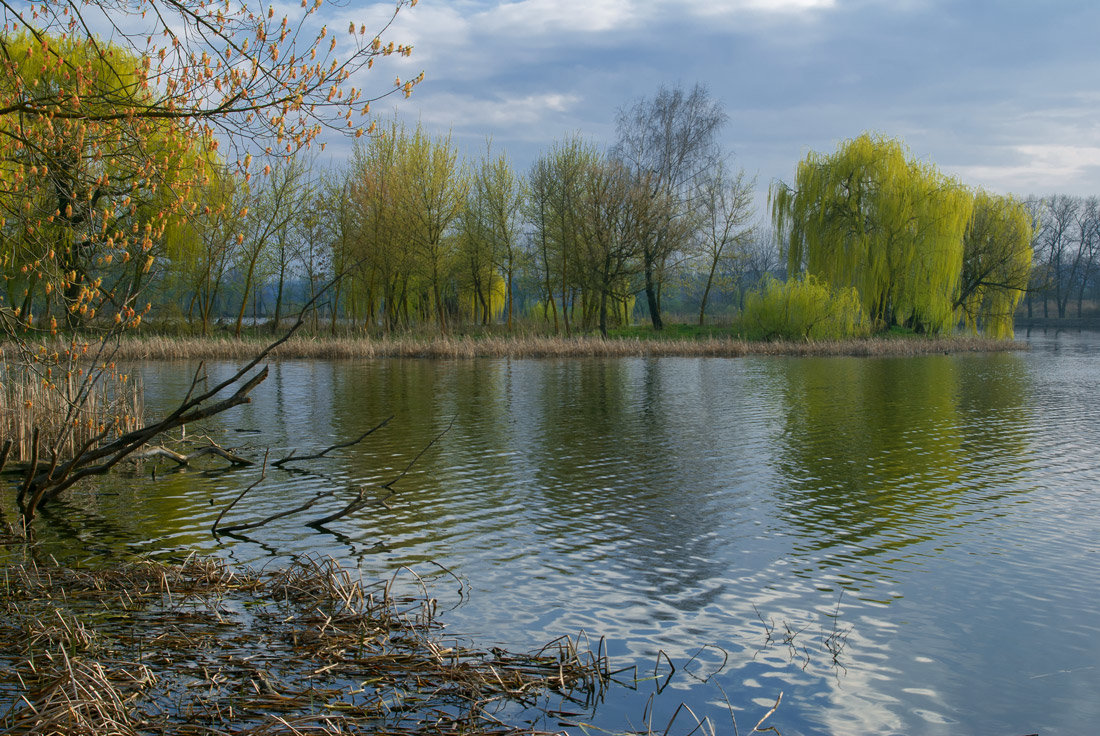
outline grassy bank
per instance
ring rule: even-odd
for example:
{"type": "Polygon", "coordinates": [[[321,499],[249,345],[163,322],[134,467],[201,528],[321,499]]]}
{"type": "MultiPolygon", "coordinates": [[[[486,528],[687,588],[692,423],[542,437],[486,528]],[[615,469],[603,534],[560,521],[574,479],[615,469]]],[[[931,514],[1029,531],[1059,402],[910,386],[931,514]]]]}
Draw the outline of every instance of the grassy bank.
{"type": "MultiPolygon", "coordinates": [[[[679,356],[688,357],[737,357],[750,355],[835,356],[905,356],[941,353],[1017,350],[1027,348],[1025,343],[974,337],[885,337],[823,342],[758,342],[718,335],[666,338],[649,334],[618,337],[460,336],[378,338],[337,337],[295,337],[277,348],[273,357],[293,359],[359,360],[381,358],[423,358],[446,359],[493,358],[614,357],[679,356]]],[[[130,337],[122,342],[116,359],[149,360],[219,359],[236,360],[249,358],[266,342],[263,338],[130,337]]]]}

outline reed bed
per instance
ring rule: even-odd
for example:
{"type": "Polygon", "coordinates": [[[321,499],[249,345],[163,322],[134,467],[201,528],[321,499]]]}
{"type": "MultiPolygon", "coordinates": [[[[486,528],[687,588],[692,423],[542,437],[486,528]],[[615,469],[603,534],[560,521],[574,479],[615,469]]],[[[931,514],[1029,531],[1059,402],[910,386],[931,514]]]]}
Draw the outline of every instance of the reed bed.
{"type": "Polygon", "coordinates": [[[46,376],[23,365],[7,363],[0,358],[0,442],[12,441],[9,459],[17,462],[29,460],[33,454],[34,434],[38,430],[40,450],[43,457],[48,452],[57,454],[59,460],[65,460],[106,430],[108,440],[141,426],[144,409],[141,384],[116,371],[104,371],[94,383],[71,371],[63,376],[46,376]]]}
{"type": "MultiPolygon", "coordinates": [[[[1000,351],[1025,349],[1026,343],[966,336],[938,337],[873,338],[836,341],[808,341],[758,342],[735,338],[669,339],[605,338],[592,336],[574,337],[439,336],[432,338],[330,338],[296,337],[279,346],[273,354],[276,358],[303,359],[356,360],[387,358],[469,359],[474,358],[567,358],[676,356],[691,357],[739,357],[749,355],[832,356],[906,356],[940,353],[1000,351]]],[[[264,343],[251,339],[156,337],[134,337],[123,341],[118,353],[119,359],[142,360],[177,360],[200,359],[242,360],[252,357],[264,343]]]]}
{"type": "Polygon", "coordinates": [[[281,570],[235,572],[218,560],[193,555],[177,563],[137,561],[107,569],[85,570],[43,562],[26,549],[9,553],[0,584],[0,703],[0,731],[12,734],[148,734],[190,736],[201,734],[436,734],[440,735],[538,733],[534,725],[552,706],[591,707],[610,680],[606,658],[564,639],[532,653],[487,652],[442,641],[431,597],[394,595],[392,584],[364,585],[331,559],[305,559],[281,570]]]}

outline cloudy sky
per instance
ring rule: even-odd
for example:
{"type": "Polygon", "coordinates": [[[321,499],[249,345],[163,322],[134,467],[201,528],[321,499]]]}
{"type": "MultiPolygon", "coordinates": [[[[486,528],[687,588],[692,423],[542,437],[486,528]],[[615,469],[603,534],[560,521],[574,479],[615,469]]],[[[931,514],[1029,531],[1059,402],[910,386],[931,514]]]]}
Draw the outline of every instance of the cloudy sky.
{"type": "MultiPolygon", "coordinates": [[[[400,14],[390,37],[416,45],[412,59],[384,67],[407,78],[423,69],[427,80],[398,108],[403,118],[452,135],[464,151],[477,156],[489,135],[523,171],[556,141],[576,131],[601,146],[612,143],[617,109],[664,86],[704,84],[730,115],[720,140],[739,165],[757,177],[761,191],[774,179],[791,180],[798,161],[811,150],[833,151],[842,140],[868,130],[903,139],[915,155],[972,185],[1020,195],[1060,192],[1084,195],[1100,194],[1100,1],[898,0],[423,0],[400,14]]],[[[384,15],[393,3],[360,3],[344,10],[360,18],[384,15]]]]}

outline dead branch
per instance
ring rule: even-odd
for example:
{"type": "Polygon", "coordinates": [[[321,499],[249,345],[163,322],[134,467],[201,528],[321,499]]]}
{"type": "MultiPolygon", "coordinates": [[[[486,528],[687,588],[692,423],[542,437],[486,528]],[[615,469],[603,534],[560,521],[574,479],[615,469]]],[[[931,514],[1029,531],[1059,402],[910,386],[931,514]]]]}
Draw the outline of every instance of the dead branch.
{"type": "MultiPolygon", "coordinates": [[[[380,496],[367,497],[368,486],[361,486],[356,489],[355,496],[341,508],[325,516],[306,522],[306,526],[320,527],[354,513],[369,505],[387,505],[387,501],[397,492],[391,487],[402,479],[429,449],[433,446],[452,428],[456,417],[452,417],[449,425],[423,447],[398,475],[377,487],[386,493],[380,496]]],[[[212,528],[212,534],[249,531],[263,526],[273,521],[306,511],[314,506],[321,500],[333,497],[337,492],[333,490],[317,492],[309,499],[291,508],[280,511],[258,520],[225,526],[219,526],[221,518],[263,479],[261,474],[261,478],[242,491],[219,515],[212,528]]],[[[355,440],[335,445],[309,458],[322,457],[330,450],[355,445],[375,431],[382,428],[392,420],[392,416],[387,418],[355,440]]],[[[307,459],[306,455],[293,459],[307,459]]]]}
{"type": "Polygon", "coordinates": [[[780,732],[773,726],[767,728],[761,729],[761,727],[768,718],[775,713],[781,703],[783,692],[780,692],[775,703],[771,708],[756,724],[750,733],[750,736],[754,733],[762,733],[767,731],[771,731],[777,734],[780,732]]]}
{"type": "Polygon", "coordinates": [[[261,475],[257,480],[248,486],[231,502],[219,513],[212,526],[211,531],[216,538],[218,534],[218,525],[227,512],[233,508],[242,498],[266,478],[267,456],[265,452],[264,461],[261,470],[261,475]]]}
{"type": "Polygon", "coordinates": [[[422,456],[451,429],[458,415],[454,415],[447,427],[426,444],[421,450],[406,466],[397,476],[379,487],[390,492],[380,498],[367,499],[365,495],[366,487],[362,486],[358,489],[357,497],[340,510],[329,515],[307,523],[307,526],[319,527],[356,512],[368,505],[376,503],[382,505],[386,505],[386,501],[396,493],[392,490],[392,486],[402,479],[422,456]]]}
{"type": "Polygon", "coordinates": [[[454,415],[447,426],[426,445],[421,450],[406,466],[398,476],[384,484],[382,487],[388,489],[404,477],[420,458],[446,434],[450,431],[458,415],[454,415]]]}
{"type": "Polygon", "coordinates": [[[360,486],[354,499],[339,510],[326,516],[306,523],[306,526],[315,527],[320,527],[358,511],[368,505],[375,504],[386,506],[386,501],[396,493],[392,490],[384,496],[379,498],[366,498],[366,493],[367,487],[360,486]]]}
{"type": "MultiPolygon", "coordinates": [[[[230,397],[209,406],[201,405],[234,380],[230,380],[192,399],[179,407],[165,418],[122,436],[113,441],[74,458],[62,466],[57,479],[50,475],[40,474],[34,478],[34,485],[40,487],[33,500],[24,510],[24,515],[30,522],[36,510],[85,477],[105,474],[121,461],[156,436],[186,423],[211,416],[238,405],[251,402],[248,393],[266,378],[269,370],[265,367],[236,390],[230,397]]],[[[234,376],[239,381],[256,362],[253,361],[234,376]]]]}
{"type": "Polygon", "coordinates": [[[341,449],[354,446],[361,442],[376,431],[386,426],[395,416],[391,415],[380,423],[369,429],[357,438],[344,443],[334,444],[317,453],[310,455],[297,456],[293,449],[289,455],[271,464],[281,468],[286,464],[295,461],[302,461],[325,458],[328,453],[337,449],[341,449]]]}
{"type": "MultiPolygon", "coordinates": [[[[201,366],[196,372],[186,396],[174,410],[162,418],[101,445],[105,432],[87,444],[70,460],[44,473],[36,472],[37,458],[32,462],[27,481],[20,493],[21,499],[30,494],[32,501],[22,508],[24,523],[29,524],[38,509],[84,478],[107,473],[118,463],[161,434],[220,413],[251,401],[250,392],[268,376],[267,366],[254,373],[254,369],[277,348],[288,340],[305,322],[305,317],[318,301],[347,271],[336,275],[319,289],[298,313],[295,321],[280,338],[268,344],[234,374],[211,388],[199,391],[201,366]],[[227,398],[213,401],[219,394],[236,387],[227,398]]],[[[105,350],[105,342],[99,348],[105,350]]]]}
{"type": "Polygon", "coordinates": [[[207,455],[216,455],[225,459],[235,466],[246,466],[255,464],[254,461],[235,454],[213,443],[186,454],[180,453],[163,446],[146,447],[143,451],[130,455],[131,460],[146,460],[161,457],[175,462],[180,466],[187,466],[197,458],[207,455]]]}
{"type": "MultiPolygon", "coordinates": [[[[276,520],[299,513],[310,508],[320,500],[335,495],[335,491],[322,491],[316,493],[312,498],[295,507],[281,511],[259,520],[226,526],[219,529],[215,526],[211,531],[217,536],[218,531],[226,534],[252,530],[258,528],[276,520]]],[[[245,489],[245,492],[251,490],[259,481],[245,489]]]]}

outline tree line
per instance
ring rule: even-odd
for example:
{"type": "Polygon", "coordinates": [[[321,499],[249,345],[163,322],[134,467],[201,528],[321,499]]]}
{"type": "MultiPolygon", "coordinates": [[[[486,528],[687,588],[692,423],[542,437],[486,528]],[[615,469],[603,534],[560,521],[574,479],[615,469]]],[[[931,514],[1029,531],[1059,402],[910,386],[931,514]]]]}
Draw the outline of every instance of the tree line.
{"type": "MultiPolygon", "coordinates": [[[[811,153],[799,166],[792,184],[772,184],[771,227],[755,221],[752,180],[717,143],[727,114],[703,86],[663,88],[620,109],[615,143],[604,149],[576,134],[557,141],[522,173],[488,142],[482,154],[466,160],[450,137],[394,122],[357,131],[353,153],[339,166],[325,168],[311,145],[318,100],[307,114],[290,86],[296,67],[273,66],[282,99],[259,112],[230,106],[250,95],[242,69],[233,65],[234,47],[190,59],[186,75],[163,77],[164,57],[95,46],[26,30],[2,37],[7,67],[1,234],[6,287],[0,315],[11,330],[140,323],[148,315],[207,334],[219,327],[240,335],[249,322],[265,321],[276,331],[291,310],[314,301],[314,329],[391,331],[425,326],[445,332],[459,325],[537,323],[565,335],[626,325],[641,315],[659,330],[670,308],[704,323],[717,298],[763,335],[817,337],[826,322],[847,334],[898,326],[932,333],[963,326],[1007,336],[1018,301],[1064,317],[1072,300],[1080,311],[1097,272],[1097,202],[1062,196],[1024,201],[971,189],[912,157],[900,141],[866,134],[844,142],[834,154],[811,153]],[[265,133],[276,145],[231,159],[208,120],[224,118],[201,107],[197,86],[225,90],[238,137],[265,133]]],[[[357,63],[408,50],[351,27],[357,63]]],[[[309,84],[346,82],[347,74],[302,63],[309,84]]],[[[363,93],[352,88],[344,99],[329,88],[347,120],[363,93]]],[[[408,94],[415,79],[394,88],[408,94]]]]}
{"type": "Polygon", "coordinates": [[[1096,197],[1081,197],[1065,195],[1056,195],[1043,198],[1033,198],[1028,201],[1029,212],[1034,223],[1034,265],[1025,303],[1027,317],[1061,318],[1085,316],[1085,304],[1089,303],[1094,309],[1100,297],[1100,203],[1096,197]]]}
{"type": "Polygon", "coordinates": [[[691,281],[700,292],[698,319],[703,322],[716,289],[742,288],[774,264],[752,223],[752,181],[719,150],[715,136],[726,115],[701,85],[690,89],[663,89],[622,114],[619,145],[607,152],[576,134],[557,142],[522,173],[489,143],[474,161],[464,160],[451,138],[393,122],[358,143],[346,164],[318,174],[316,158],[301,156],[281,159],[245,183],[223,171],[201,193],[195,216],[166,239],[158,311],[185,319],[206,334],[214,318],[232,312],[234,332],[240,332],[249,308],[277,326],[292,300],[309,298],[318,284],[340,274],[327,301],[328,326],[395,330],[430,324],[444,332],[457,323],[514,325],[519,319],[540,321],[559,332],[603,330],[632,321],[639,294],[655,327],[661,327],[665,295],[691,281]],[[645,128],[651,118],[667,121],[660,129],[645,128]]]}

